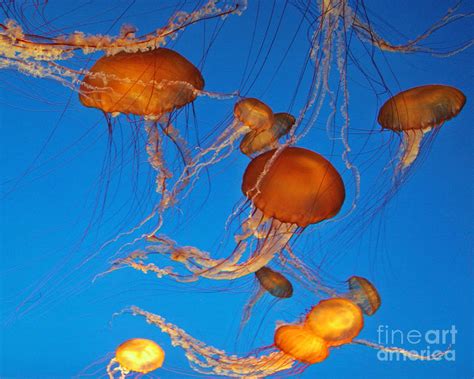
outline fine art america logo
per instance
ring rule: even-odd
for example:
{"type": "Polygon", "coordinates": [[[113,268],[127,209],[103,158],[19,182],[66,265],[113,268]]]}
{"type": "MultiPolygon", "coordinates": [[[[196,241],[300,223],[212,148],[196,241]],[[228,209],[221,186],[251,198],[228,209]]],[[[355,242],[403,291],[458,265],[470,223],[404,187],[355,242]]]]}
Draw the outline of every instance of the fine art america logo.
{"type": "MultiPolygon", "coordinates": [[[[378,344],[386,346],[399,346],[408,350],[415,355],[427,358],[431,356],[439,356],[435,360],[455,361],[455,351],[454,347],[456,342],[456,335],[458,331],[454,325],[447,329],[435,329],[423,330],[414,329],[406,331],[398,329],[393,329],[386,325],[378,325],[377,332],[378,344]]],[[[381,361],[392,361],[415,360],[415,358],[405,356],[398,352],[394,351],[389,351],[379,350],[376,357],[381,361]]]]}

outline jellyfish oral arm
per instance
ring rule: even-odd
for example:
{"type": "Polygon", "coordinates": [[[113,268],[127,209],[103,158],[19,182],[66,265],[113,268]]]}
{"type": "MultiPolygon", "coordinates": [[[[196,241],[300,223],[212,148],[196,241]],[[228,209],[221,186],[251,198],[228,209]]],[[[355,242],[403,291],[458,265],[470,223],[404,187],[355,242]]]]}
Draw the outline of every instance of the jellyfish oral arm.
{"type": "Polygon", "coordinates": [[[402,141],[400,148],[400,161],[399,166],[396,170],[401,171],[409,167],[416,159],[420,150],[421,141],[422,141],[424,134],[428,133],[432,128],[426,128],[424,129],[416,129],[403,131],[402,141]]]}
{"type": "Polygon", "coordinates": [[[273,219],[269,230],[252,255],[242,262],[242,258],[247,250],[247,243],[243,241],[238,242],[232,254],[227,259],[212,259],[210,254],[191,246],[178,247],[176,242],[164,236],[157,238],[154,244],[147,247],[147,251],[137,251],[124,258],[116,260],[113,267],[108,272],[127,266],[145,273],[154,272],[158,277],[169,276],[178,281],[187,282],[196,280],[200,277],[217,280],[231,280],[251,274],[268,264],[278,252],[285,248],[297,227],[293,224],[285,224],[273,219]],[[156,254],[169,256],[171,260],[182,265],[189,272],[185,274],[179,274],[169,267],[161,268],[152,263],[144,263],[149,256],[156,254]]]}

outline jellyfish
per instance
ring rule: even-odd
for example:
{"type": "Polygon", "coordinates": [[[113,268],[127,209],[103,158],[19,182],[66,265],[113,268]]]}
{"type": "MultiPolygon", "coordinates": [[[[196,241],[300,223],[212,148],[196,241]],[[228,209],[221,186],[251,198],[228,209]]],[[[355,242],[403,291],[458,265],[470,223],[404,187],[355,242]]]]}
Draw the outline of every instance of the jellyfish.
{"type": "Polygon", "coordinates": [[[282,274],[271,269],[270,267],[264,266],[255,272],[255,275],[260,285],[255,294],[254,293],[244,307],[243,315],[241,323],[241,329],[243,328],[250,318],[252,310],[255,305],[266,292],[279,299],[290,298],[293,294],[293,286],[289,280],[282,274]]]}
{"type": "Polygon", "coordinates": [[[236,121],[249,128],[248,129],[256,132],[260,132],[268,129],[272,127],[274,120],[274,116],[271,108],[260,100],[253,98],[246,98],[236,103],[234,110],[234,114],[236,121]]]}
{"type": "Polygon", "coordinates": [[[315,334],[325,340],[329,346],[334,347],[349,343],[359,334],[363,327],[364,323],[362,311],[358,305],[347,299],[343,298],[333,298],[320,301],[307,315],[304,324],[309,329],[315,334]]]}
{"type": "Polygon", "coordinates": [[[271,108],[266,104],[260,100],[255,98],[243,98],[234,105],[233,114],[233,120],[209,147],[201,149],[192,159],[182,172],[176,183],[172,192],[174,197],[183,190],[183,184],[188,182],[193,178],[197,179],[201,171],[206,167],[216,163],[226,158],[232,153],[235,141],[244,134],[253,132],[258,133],[262,133],[266,130],[270,129],[274,123],[274,115],[271,108]]]}
{"type": "Polygon", "coordinates": [[[232,280],[255,272],[270,262],[275,255],[283,250],[297,231],[302,230],[311,224],[315,224],[334,217],[342,207],[346,195],[342,179],[337,171],[328,160],[313,151],[297,147],[288,147],[280,151],[272,150],[258,156],[250,162],[243,176],[242,191],[252,205],[251,213],[242,225],[242,232],[235,236],[236,246],[232,254],[227,259],[213,259],[209,253],[192,246],[178,246],[176,242],[163,235],[151,237],[145,251],[141,250],[136,251],[123,258],[114,261],[112,267],[108,272],[127,266],[146,273],[153,272],[159,277],[170,276],[179,281],[196,280],[200,277],[219,280],[232,280]],[[145,263],[149,256],[155,254],[168,255],[172,261],[180,263],[190,274],[182,274],[169,267],[161,268],[152,263],[145,263]],[[249,258],[243,260],[249,238],[256,240],[256,246],[249,258]]]}
{"type": "Polygon", "coordinates": [[[122,52],[112,56],[104,56],[97,61],[85,76],[80,88],[79,99],[84,106],[97,108],[107,113],[116,114],[133,114],[151,119],[156,119],[195,100],[198,92],[204,88],[204,80],[200,72],[191,62],[175,51],[165,48],[159,48],[149,51],[132,53],[122,52]]]}
{"type": "Polygon", "coordinates": [[[397,167],[397,171],[401,171],[408,168],[415,160],[418,155],[422,139],[424,135],[433,129],[441,127],[444,122],[458,115],[462,109],[466,101],[465,95],[458,89],[450,86],[442,85],[426,85],[415,87],[399,93],[384,103],[379,112],[378,117],[378,122],[384,129],[388,129],[402,134],[402,141],[400,146],[399,155],[400,162],[397,167]]]}
{"type": "MultiPolygon", "coordinates": [[[[157,190],[162,196],[160,204],[166,204],[170,202],[166,182],[174,175],[167,167],[164,156],[162,137],[158,130],[158,125],[162,130],[162,134],[173,142],[177,146],[186,165],[190,162],[189,149],[186,142],[179,134],[168,119],[168,114],[194,101],[204,86],[204,80],[199,70],[183,56],[172,50],[165,48],[158,48],[153,50],[142,52],[121,52],[112,56],[105,56],[99,59],[86,74],[80,86],[79,99],[84,106],[99,109],[107,115],[118,116],[119,114],[134,115],[141,117],[145,120],[145,128],[148,135],[146,148],[150,165],[157,173],[156,182],[157,190]]],[[[113,130],[109,120],[109,132],[113,130]]]]}
{"type": "Polygon", "coordinates": [[[300,373],[310,365],[320,363],[329,357],[331,350],[348,344],[361,345],[391,353],[401,354],[412,359],[427,360],[436,360],[445,355],[448,351],[426,355],[422,355],[397,347],[390,347],[377,344],[361,339],[356,339],[362,330],[363,324],[363,313],[357,304],[345,298],[330,298],[321,301],[311,309],[302,322],[278,325],[275,330],[273,344],[253,351],[243,357],[228,354],[223,350],[211,346],[193,337],[177,326],[167,321],[162,317],[134,306],[121,311],[145,318],[146,322],[155,326],[170,337],[173,346],[182,348],[190,365],[195,371],[207,375],[217,375],[231,377],[257,378],[270,376],[283,371],[287,375],[300,373]]]}
{"type": "Polygon", "coordinates": [[[305,364],[309,365],[322,362],[329,356],[329,345],[323,338],[314,333],[308,328],[303,325],[293,324],[289,324],[287,325],[282,325],[276,329],[274,337],[274,344],[279,350],[292,357],[296,360],[305,364]]]}
{"type": "Polygon", "coordinates": [[[358,276],[353,276],[348,279],[348,283],[349,291],[346,296],[360,307],[365,315],[372,316],[379,308],[381,304],[381,298],[376,288],[370,281],[365,278],[358,276]]]}
{"type": "Polygon", "coordinates": [[[274,116],[274,123],[271,127],[262,131],[253,130],[245,135],[240,144],[240,149],[242,153],[250,157],[278,147],[278,140],[287,134],[296,122],[296,119],[291,115],[287,113],[276,113],[274,116]]]}
{"type": "Polygon", "coordinates": [[[162,348],[152,340],[139,338],[134,338],[126,341],[119,345],[114,356],[107,367],[107,371],[109,378],[113,379],[116,373],[120,374],[119,378],[124,378],[131,372],[146,374],[151,372],[159,368],[163,365],[165,354],[162,348]]]}

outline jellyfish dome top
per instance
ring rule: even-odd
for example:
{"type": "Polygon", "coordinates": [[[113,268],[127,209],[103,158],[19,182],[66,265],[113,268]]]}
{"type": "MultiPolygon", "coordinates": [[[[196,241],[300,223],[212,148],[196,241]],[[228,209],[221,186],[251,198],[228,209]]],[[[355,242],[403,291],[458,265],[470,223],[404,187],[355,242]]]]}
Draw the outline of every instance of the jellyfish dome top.
{"type": "Polygon", "coordinates": [[[307,314],[304,325],[316,335],[324,339],[332,347],[338,346],[349,343],[359,334],[363,327],[364,323],[362,311],[358,305],[348,299],[342,298],[333,298],[321,301],[307,314]]]}
{"type": "Polygon", "coordinates": [[[423,86],[415,87],[399,93],[388,100],[384,104],[381,108],[378,115],[378,122],[384,129],[388,129],[398,132],[403,133],[403,139],[400,151],[400,168],[405,168],[411,165],[417,157],[423,135],[433,128],[441,126],[446,121],[458,115],[464,106],[467,97],[458,89],[450,86],[442,85],[425,85],[423,86]]]}
{"type": "Polygon", "coordinates": [[[163,365],[165,354],[162,348],[152,340],[139,338],[135,338],[126,341],[120,345],[116,350],[115,356],[108,365],[107,371],[110,378],[113,378],[115,373],[120,372],[120,377],[122,378],[130,372],[135,372],[143,374],[149,373],[159,368],[163,365]]]}
{"type": "Polygon", "coordinates": [[[313,333],[309,329],[302,325],[297,325],[290,324],[280,326],[276,331],[274,337],[274,344],[278,349],[292,357],[296,360],[305,364],[310,365],[324,361],[329,356],[329,347],[327,343],[324,339],[313,333]]]}
{"type": "Polygon", "coordinates": [[[379,308],[381,304],[381,298],[376,288],[370,281],[365,278],[357,276],[353,276],[348,279],[348,283],[349,289],[348,298],[355,302],[362,310],[366,315],[370,316],[374,314],[379,308]]]}
{"type": "Polygon", "coordinates": [[[204,80],[200,72],[191,62],[175,51],[165,48],[159,48],[143,52],[121,52],[112,56],[104,56],[97,61],[85,76],[81,84],[79,99],[84,106],[97,108],[107,113],[115,114],[119,113],[158,118],[163,115],[194,101],[199,91],[204,88],[204,80]]]}
{"type": "Polygon", "coordinates": [[[255,131],[260,131],[268,129],[272,127],[274,120],[274,115],[272,109],[266,104],[260,100],[255,98],[244,98],[235,104],[234,109],[234,117],[246,126],[255,131]]]}
{"type": "Polygon", "coordinates": [[[262,131],[258,131],[254,130],[246,134],[243,138],[240,144],[240,149],[242,153],[250,157],[256,154],[265,152],[267,150],[276,148],[278,145],[278,140],[287,134],[296,122],[296,119],[290,113],[276,113],[274,116],[274,123],[271,127],[262,131]]]}
{"type": "Polygon", "coordinates": [[[274,157],[275,150],[264,153],[253,159],[248,166],[243,177],[242,191],[258,210],[267,218],[273,218],[282,223],[294,224],[303,228],[311,224],[317,223],[333,217],[338,213],[342,206],[345,198],[345,189],[341,176],[328,160],[313,151],[297,147],[287,147],[274,157]]]}
{"type": "Polygon", "coordinates": [[[293,294],[293,287],[291,283],[285,276],[280,273],[275,271],[268,267],[265,266],[255,272],[255,276],[256,276],[261,286],[268,292],[272,295],[279,298],[290,298],[293,294]]]}

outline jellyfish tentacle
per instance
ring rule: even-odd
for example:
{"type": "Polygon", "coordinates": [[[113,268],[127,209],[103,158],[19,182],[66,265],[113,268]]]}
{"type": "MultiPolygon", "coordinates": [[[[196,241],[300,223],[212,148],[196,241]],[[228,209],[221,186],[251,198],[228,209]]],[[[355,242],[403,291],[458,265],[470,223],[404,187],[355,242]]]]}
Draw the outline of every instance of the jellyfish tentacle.
{"type": "Polygon", "coordinates": [[[192,368],[197,367],[205,374],[212,374],[233,377],[257,378],[269,376],[281,371],[289,370],[294,364],[294,359],[280,351],[272,351],[265,355],[249,355],[245,357],[239,357],[235,355],[228,355],[225,351],[206,344],[190,335],[175,325],[168,322],[161,316],[145,311],[136,306],[132,306],[124,312],[130,312],[132,315],[144,317],[148,323],[157,327],[171,338],[172,345],[183,349],[192,368]]]}
{"type": "Polygon", "coordinates": [[[245,305],[244,306],[242,317],[239,328],[240,332],[243,330],[250,319],[252,312],[253,308],[266,292],[266,289],[260,286],[258,286],[257,290],[252,293],[249,299],[245,305]]]}

